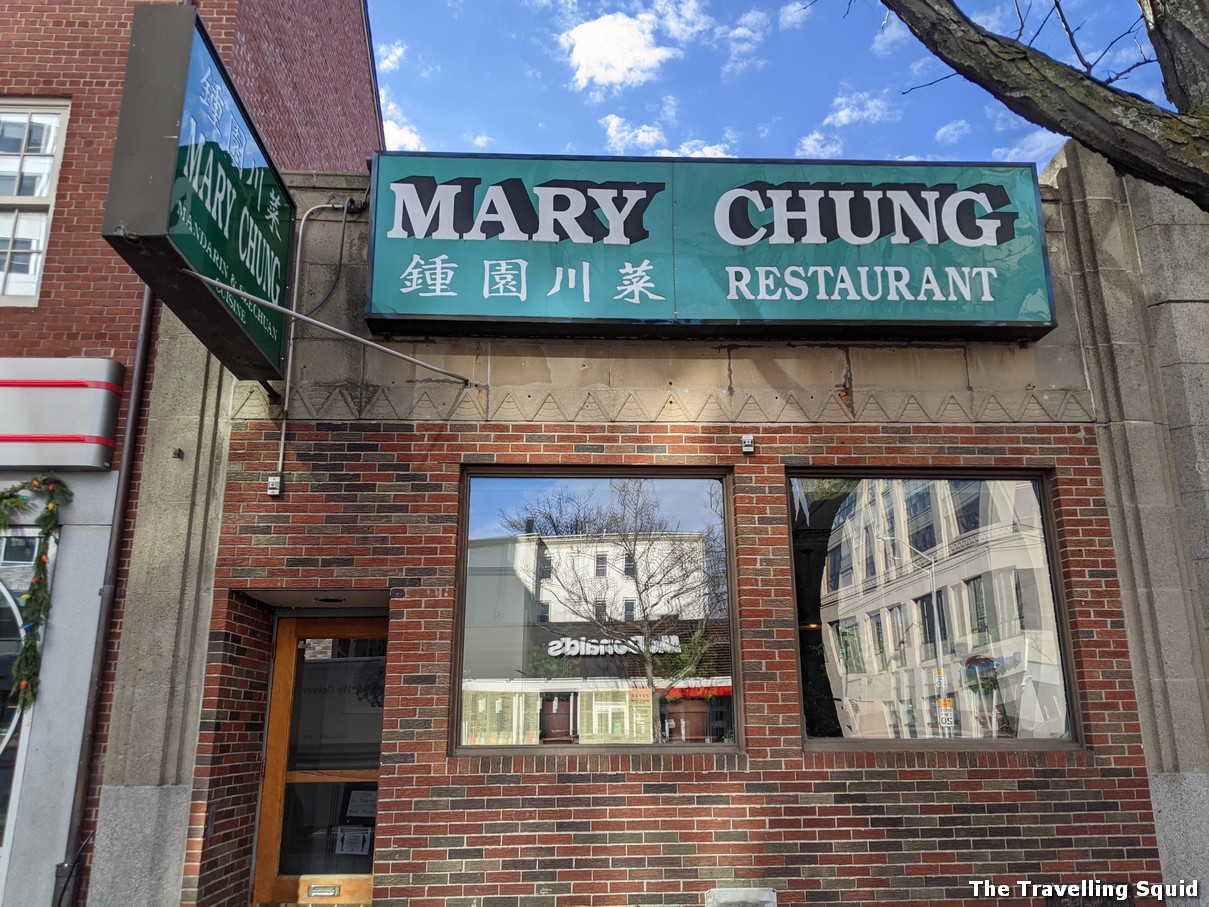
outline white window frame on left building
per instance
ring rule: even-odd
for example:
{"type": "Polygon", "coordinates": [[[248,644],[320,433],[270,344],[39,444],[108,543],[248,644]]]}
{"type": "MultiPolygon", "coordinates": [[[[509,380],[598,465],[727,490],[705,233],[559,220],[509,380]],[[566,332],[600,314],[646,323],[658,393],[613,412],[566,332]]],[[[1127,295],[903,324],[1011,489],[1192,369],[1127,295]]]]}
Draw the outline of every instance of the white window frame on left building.
{"type": "Polygon", "coordinates": [[[0,176],[16,176],[13,185],[0,184],[0,307],[35,307],[38,302],[52,220],[69,110],[67,102],[36,99],[0,99],[0,176]],[[38,133],[30,126],[49,125],[53,123],[49,142],[36,140],[38,133]],[[38,220],[44,221],[40,230],[35,225],[38,220]]]}

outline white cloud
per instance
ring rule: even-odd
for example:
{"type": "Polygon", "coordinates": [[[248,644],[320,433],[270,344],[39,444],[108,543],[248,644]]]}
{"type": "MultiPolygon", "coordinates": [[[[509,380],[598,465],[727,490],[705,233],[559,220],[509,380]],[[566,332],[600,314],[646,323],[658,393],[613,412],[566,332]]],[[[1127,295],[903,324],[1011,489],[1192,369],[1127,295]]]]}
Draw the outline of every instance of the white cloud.
{"type": "Polygon", "coordinates": [[[725,142],[715,143],[709,143],[704,140],[689,140],[682,143],[675,149],[661,149],[654,153],[660,156],[668,156],[698,158],[726,158],[735,156],[725,142]]]}
{"type": "Polygon", "coordinates": [[[386,150],[391,151],[403,150],[408,151],[421,151],[428,150],[416,128],[407,122],[401,123],[385,119],[383,124],[386,150]]]}
{"type": "Polygon", "coordinates": [[[659,17],[661,27],[673,41],[683,45],[695,39],[709,30],[715,24],[715,20],[705,12],[700,0],[655,0],[652,6],[652,12],[659,17]]]}
{"type": "Polygon", "coordinates": [[[989,105],[984,108],[984,113],[991,122],[994,130],[1000,132],[1017,129],[1028,123],[1013,112],[999,105],[989,105]]]}
{"type": "Polygon", "coordinates": [[[1016,27],[1016,13],[1006,5],[991,5],[970,13],[971,20],[988,31],[999,33],[1009,33],[1016,27]]]}
{"type": "Polygon", "coordinates": [[[677,48],[658,46],[654,33],[659,20],[652,13],[644,12],[635,16],[615,12],[581,24],[558,37],[574,70],[574,82],[579,91],[595,85],[599,93],[639,85],[654,79],[664,61],[682,55],[677,48]]]}
{"type": "Polygon", "coordinates": [[[1053,133],[1045,129],[1037,129],[1024,136],[1012,146],[993,149],[993,158],[998,161],[1047,163],[1067,140],[1065,136],[1053,133]]]}
{"type": "Polygon", "coordinates": [[[538,10],[550,10],[554,15],[555,20],[560,28],[570,27],[571,24],[582,19],[579,0],[522,0],[526,6],[538,10]]]}
{"type": "Polygon", "coordinates": [[[398,70],[407,50],[406,46],[400,40],[390,44],[381,44],[377,45],[375,54],[379,73],[388,73],[398,70]]]}
{"type": "Polygon", "coordinates": [[[723,68],[725,75],[740,72],[754,65],[761,65],[764,61],[757,59],[755,55],[771,28],[769,15],[761,10],[752,9],[742,15],[734,26],[718,26],[714,33],[715,40],[729,47],[729,57],[723,68]]]}
{"type": "Polygon", "coordinates": [[[480,133],[471,137],[469,140],[471,145],[477,149],[482,149],[487,147],[494,143],[494,139],[488,135],[480,133]]]}
{"type": "Polygon", "coordinates": [[[898,17],[889,17],[882,28],[880,28],[872,43],[871,50],[878,57],[888,57],[901,45],[907,42],[911,37],[911,33],[898,17]]]}
{"type": "Polygon", "coordinates": [[[778,25],[783,30],[801,27],[810,14],[811,9],[804,0],[797,0],[797,2],[788,3],[781,7],[778,14],[778,25]]]}
{"type": "Polygon", "coordinates": [[[826,135],[819,131],[814,131],[800,139],[795,149],[795,157],[802,158],[836,158],[843,154],[843,141],[838,135],[826,135]]]}
{"type": "Polygon", "coordinates": [[[388,88],[384,84],[379,90],[386,150],[427,151],[423,140],[416,128],[408,122],[399,106],[390,96],[388,88]]]}
{"type": "Polygon", "coordinates": [[[893,107],[887,99],[886,92],[878,94],[871,92],[851,92],[835,97],[832,102],[832,112],[824,120],[822,124],[836,128],[863,123],[876,123],[888,121],[895,121],[901,118],[901,112],[893,107]]]}
{"type": "Polygon", "coordinates": [[[611,152],[620,154],[634,148],[650,149],[666,140],[661,127],[657,124],[633,126],[625,119],[615,114],[609,114],[598,121],[606,130],[606,145],[611,152]]]}
{"type": "Polygon", "coordinates": [[[972,131],[969,122],[963,119],[950,122],[938,129],[935,135],[936,141],[944,145],[951,145],[957,142],[972,131]]]}
{"type": "Polygon", "coordinates": [[[937,72],[944,68],[948,67],[936,57],[930,54],[919,58],[910,64],[909,71],[913,78],[921,79],[933,72],[937,72]]]}
{"type": "Polygon", "coordinates": [[[663,97],[662,107],[659,116],[660,121],[674,124],[677,122],[679,113],[679,101],[677,97],[672,95],[667,95],[663,97]]]}

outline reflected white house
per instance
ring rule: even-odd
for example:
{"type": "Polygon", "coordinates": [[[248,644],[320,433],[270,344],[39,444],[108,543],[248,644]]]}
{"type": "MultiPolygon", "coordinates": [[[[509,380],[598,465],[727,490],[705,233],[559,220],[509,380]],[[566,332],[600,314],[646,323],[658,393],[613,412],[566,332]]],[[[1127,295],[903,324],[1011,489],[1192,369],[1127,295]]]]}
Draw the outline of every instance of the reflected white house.
{"type": "Polygon", "coordinates": [[[647,744],[657,742],[719,740],[734,732],[731,715],[730,628],[725,598],[725,577],[710,570],[709,532],[664,532],[642,539],[621,535],[520,535],[470,540],[467,551],[462,679],[461,741],[464,745],[571,744],[647,744]]]}
{"type": "Polygon", "coordinates": [[[804,540],[813,527],[816,550],[825,536],[825,551],[810,579],[818,584],[816,611],[803,610],[804,644],[822,655],[841,735],[875,739],[955,737],[1036,739],[1069,737],[1066,689],[1037,483],[1031,480],[912,479],[794,480],[795,535],[804,540]],[[830,529],[823,536],[819,520],[830,519],[830,529]]]}

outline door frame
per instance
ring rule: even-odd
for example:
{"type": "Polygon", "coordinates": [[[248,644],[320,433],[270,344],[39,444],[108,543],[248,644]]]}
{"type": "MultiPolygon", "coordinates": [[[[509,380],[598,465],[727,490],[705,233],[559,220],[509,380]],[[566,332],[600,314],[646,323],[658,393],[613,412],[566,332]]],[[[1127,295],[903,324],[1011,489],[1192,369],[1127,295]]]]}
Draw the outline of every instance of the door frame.
{"type": "Polygon", "coordinates": [[[286,783],[301,781],[379,781],[380,769],[305,771],[287,771],[290,726],[292,718],[298,644],[301,639],[324,638],[354,639],[387,638],[388,621],[384,618],[333,618],[283,617],[278,620],[271,685],[254,873],[254,901],[258,904],[366,904],[372,901],[373,875],[310,874],[289,876],[278,874],[286,783]],[[310,885],[339,885],[341,894],[334,896],[318,896],[307,892],[310,885]]]}

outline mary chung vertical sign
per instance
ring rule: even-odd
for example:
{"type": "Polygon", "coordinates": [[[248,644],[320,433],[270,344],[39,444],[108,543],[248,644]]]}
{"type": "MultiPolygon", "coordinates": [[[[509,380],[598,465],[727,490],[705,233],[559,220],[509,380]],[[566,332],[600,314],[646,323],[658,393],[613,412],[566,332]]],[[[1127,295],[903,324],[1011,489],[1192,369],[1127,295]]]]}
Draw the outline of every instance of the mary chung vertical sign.
{"type": "Polygon", "coordinates": [[[136,6],[125,87],[103,229],[104,236],[162,299],[238,378],[279,378],[284,352],[283,316],[220,288],[212,288],[183,273],[187,269],[277,305],[285,304],[290,244],[295,207],[281,177],[193,8],[168,5],[136,6]]]}

